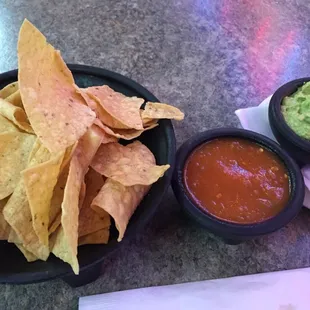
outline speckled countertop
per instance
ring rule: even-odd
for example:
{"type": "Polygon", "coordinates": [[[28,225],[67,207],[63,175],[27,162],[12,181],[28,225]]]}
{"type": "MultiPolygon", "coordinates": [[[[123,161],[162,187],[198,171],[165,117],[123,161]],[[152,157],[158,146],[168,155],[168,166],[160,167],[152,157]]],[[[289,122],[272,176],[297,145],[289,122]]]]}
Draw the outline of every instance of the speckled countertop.
{"type": "MultiPolygon", "coordinates": [[[[233,113],[235,109],[258,104],[279,86],[289,80],[310,75],[310,26],[309,22],[310,4],[308,0],[139,0],[69,0],[63,1],[49,0],[2,0],[0,6],[0,73],[17,67],[16,48],[18,30],[24,17],[32,21],[62,53],[67,62],[94,65],[119,72],[141,83],[163,101],[180,107],[187,115],[184,121],[175,125],[177,139],[179,144],[197,132],[214,127],[239,125],[233,113]]],[[[149,225],[140,236],[122,245],[121,249],[104,262],[100,279],[93,283],[74,290],[60,280],[30,285],[0,285],[0,309],[76,309],[79,296],[157,285],[169,284],[310,266],[310,212],[305,210],[288,226],[273,234],[236,246],[230,246],[185,219],[171,191],[169,191],[149,225]]]]}

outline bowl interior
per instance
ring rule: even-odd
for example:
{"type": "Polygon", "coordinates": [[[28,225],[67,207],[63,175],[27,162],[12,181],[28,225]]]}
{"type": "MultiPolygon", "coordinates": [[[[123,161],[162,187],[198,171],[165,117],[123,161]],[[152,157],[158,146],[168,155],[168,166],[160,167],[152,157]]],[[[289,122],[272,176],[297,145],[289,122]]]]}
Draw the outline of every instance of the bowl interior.
{"type": "MultiPolygon", "coordinates": [[[[287,223],[301,208],[304,195],[304,186],[302,176],[300,170],[297,165],[289,156],[286,152],[282,150],[278,144],[268,138],[256,133],[247,130],[232,128],[224,128],[209,131],[202,133],[191,139],[181,146],[177,154],[177,159],[174,177],[174,187],[177,197],[188,213],[203,225],[213,231],[226,236],[233,235],[258,235],[274,231],[287,223]],[[258,144],[277,155],[287,169],[290,182],[290,197],[286,207],[272,218],[259,222],[251,224],[241,224],[222,220],[214,216],[210,213],[197,206],[188,193],[185,187],[183,174],[186,161],[191,152],[202,144],[217,138],[222,138],[225,137],[234,137],[248,140],[258,144]]],[[[212,183],[212,178],[209,179],[212,183]]]]}
{"type": "MultiPolygon", "coordinates": [[[[156,159],[157,165],[170,164],[171,168],[167,172],[161,179],[152,186],[149,192],[145,197],[130,220],[125,236],[124,241],[144,226],[151,217],[156,209],[170,183],[171,178],[174,165],[175,151],[175,137],[173,127],[171,121],[167,120],[163,120],[159,122],[159,126],[149,131],[147,131],[138,139],[143,143],[152,151],[156,159]]],[[[52,255],[48,258],[47,262],[37,261],[29,264],[14,244],[10,244],[5,241],[0,241],[0,253],[6,253],[0,256],[0,282],[9,283],[27,283],[45,280],[72,274],[71,267],[52,255]]],[[[129,96],[137,96],[149,101],[157,101],[159,100],[144,88],[135,82],[119,74],[102,69],[79,65],[68,65],[75,79],[77,85],[81,87],[86,87],[106,84],[115,90],[129,96]]],[[[97,263],[123,243],[116,242],[116,233],[112,228],[112,233],[108,245],[86,245],[78,248],[78,258],[81,271],[97,263]]],[[[0,89],[17,79],[17,69],[0,75],[0,89]]]]}

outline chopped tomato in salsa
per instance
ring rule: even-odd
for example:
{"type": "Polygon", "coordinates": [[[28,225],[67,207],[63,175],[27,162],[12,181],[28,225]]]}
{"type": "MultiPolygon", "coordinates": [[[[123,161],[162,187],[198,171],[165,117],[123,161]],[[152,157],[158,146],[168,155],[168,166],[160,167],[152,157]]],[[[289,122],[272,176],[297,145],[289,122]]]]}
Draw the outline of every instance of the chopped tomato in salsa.
{"type": "Polygon", "coordinates": [[[184,180],[186,188],[192,200],[201,208],[207,211],[217,218],[227,221],[245,224],[260,222],[272,217],[280,212],[285,206],[288,201],[290,192],[290,186],[286,168],[277,155],[272,152],[253,142],[244,139],[234,138],[219,138],[203,144],[194,150],[187,160],[184,171],[184,180]]]}

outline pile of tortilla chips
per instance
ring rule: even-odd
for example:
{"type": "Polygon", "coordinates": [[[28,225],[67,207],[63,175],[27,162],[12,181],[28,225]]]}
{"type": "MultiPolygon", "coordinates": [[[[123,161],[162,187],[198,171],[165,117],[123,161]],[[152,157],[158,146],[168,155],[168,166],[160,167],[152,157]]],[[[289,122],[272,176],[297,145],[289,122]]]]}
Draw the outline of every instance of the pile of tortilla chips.
{"type": "Polygon", "coordinates": [[[6,240],[16,245],[29,262],[40,259],[45,261],[52,253],[72,266],[73,271],[78,275],[79,269],[77,255],[78,245],[107,243],[109,239],[109,231],[112,217],[119,232],[118,242],[122,240],[130,218],[152,184],[161,178],[170,165],[157,166],[153,155],[149,149],[138,141],[123,146],[118,141],[122,139],[130,140],[157,126],[158,120],[164,118],[180,120],[185,116],[176,108],[164,104],[147,102],[144,109],[140,109],[145,100],[135,97],[127,97],[106,86],[97,86],[81,89],[76,86],[72,75],[58,51],[48,44],[45,37],[29,21],[25,20],[20,30],[18,45],[18,81],[8,85],[0,91],[0,240],[6,240]]]}

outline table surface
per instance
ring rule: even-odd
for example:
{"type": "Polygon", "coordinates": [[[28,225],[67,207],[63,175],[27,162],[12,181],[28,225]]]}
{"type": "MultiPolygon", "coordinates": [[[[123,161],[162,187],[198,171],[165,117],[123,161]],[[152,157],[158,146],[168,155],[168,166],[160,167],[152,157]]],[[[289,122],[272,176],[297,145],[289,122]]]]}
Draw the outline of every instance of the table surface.
{"type": "MultiPolygon", "coordinates": [[[[34,23],[57,49],[61,50],[65,61],[102,67],[121,73],[139,82],[156,95],[160,100],[178,106],[187,115],[183,122],[174,124],[178,145],[197,132],[215,127],[228,126],[239,126],[234,109],[257,105],[283,83],[296,78],[308,76],[310,68],[309,29],[310,4],[309,0],[155,0],[70,0],[64,1],[48,0],[3,0],[0,4],[0,73],[17,67],[16,47],[19,28],[25,16],[34,23]]],[[[96,282],[74,290],[60,280],[30,285],[0,285],[0,309],[76,309],[79,296],[157,285],[162,285],[310,266],[310,212],[306,209],[286,227],[270,235],[236,246],[226,245],[219,239],[184,218],[171,190],[165,197],[153,219],[145,230],[133,240],[124,243],[120,250],[106,260],[102,267],[102,276],[96,282]]]]}

